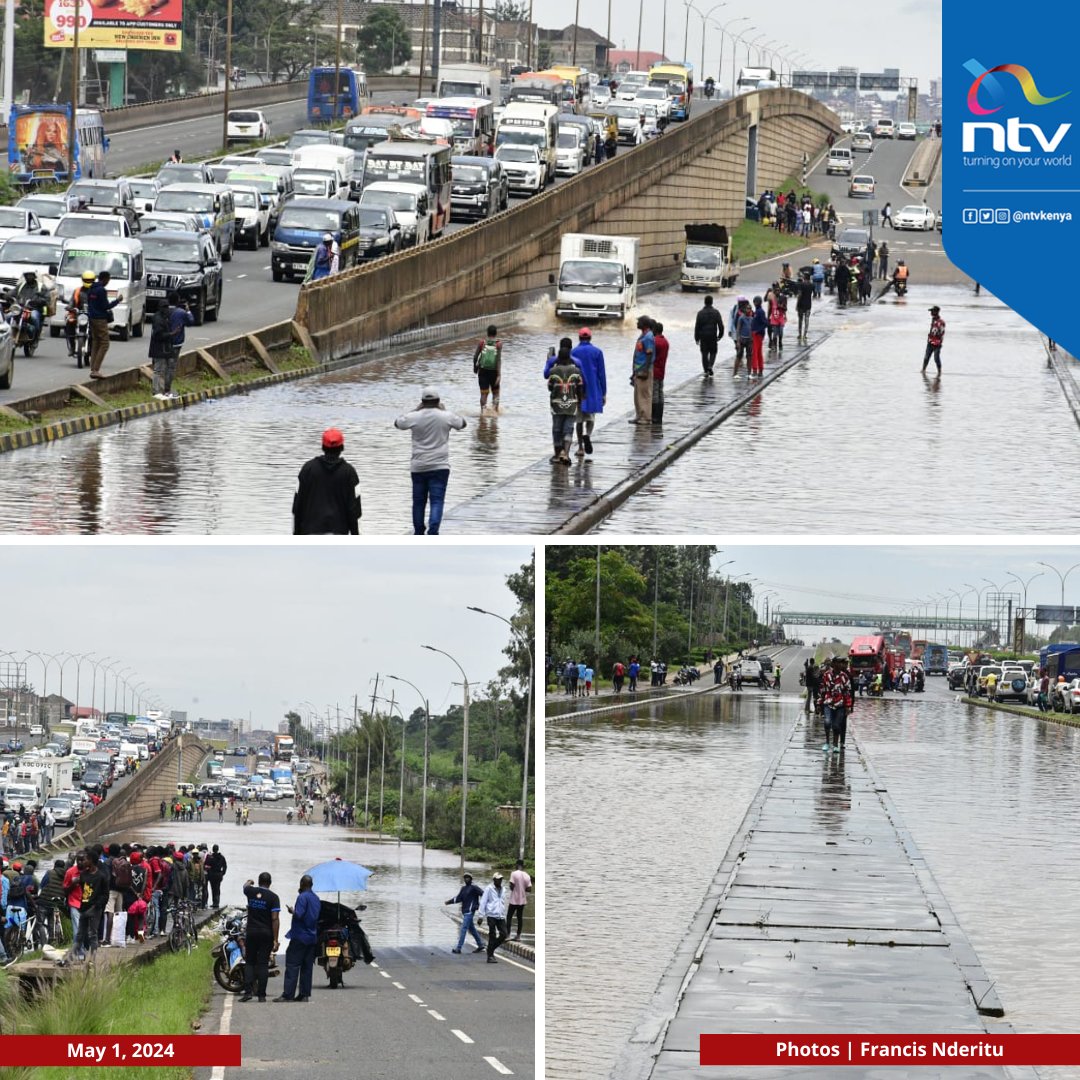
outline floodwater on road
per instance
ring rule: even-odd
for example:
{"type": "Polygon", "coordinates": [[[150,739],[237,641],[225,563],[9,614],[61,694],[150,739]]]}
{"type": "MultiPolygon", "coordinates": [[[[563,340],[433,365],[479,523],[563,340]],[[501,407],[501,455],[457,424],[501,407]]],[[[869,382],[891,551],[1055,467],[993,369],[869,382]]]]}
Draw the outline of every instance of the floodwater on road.
{"type": "MultiPolygon", "coordinates": [[[[608,1075],[659,982],[769,765],[789,735],[799,702],[746,695],[712,695],[604,715],[588,723],[549,726],[546,736],[548,902],[546,1074],[554,1080],[591,1080],[608,1075]]],[[[1022,1033],[1073,1031],[1080,995],[1070,943],[1080,937],[1080,911],[1068,901],[1080,882],[1080,854],[1070,839],[1080,827],[1080,794],[1074,781],[1080,731],[962,705],[933,679],[925,696],[859,702],[852,726],[988,973],[1006,1010],[1005,1020],[1022,1033]]],[[[1080,1069],[1040,1068],[1044,1080],[1077,1080],[1080,1069]]]]}
{"type": "MultiPolygon", "coordinates": [[[[380,945],[393,946],[424,945],[449,947],[455,943],[457,930],[447,915],[455,910],[443,903],[460,889],[459,858],[455,852],[423,849],[416,843],[402,843],[334,826],[285,824],[283,808],[280,822],[254,821],[246,827],[212,821],[185,823],[166,822],[130,830],[130,840],[150,844],[218,844],[229,865],[220,896],[224,905],[244,906],[243,883],[267,870],[283,903],[294,903],[301,875],[316,864],[337,858],[358,863],[373,871],[366,892],[341,894],[341,903],[369,905],[360,917],[377,956],[380,945]]],[[[483,864],[466,864],[471,873],[486,884],[488,870],[483,864]]],[[[283,936],[290,918],[282,907],[283,936]]],[[[338,895],[322,893],[323,899],[336,900],[338,895]]]]}
{"type": "Polygon", "coordinates": [[[834,331],[828,342],[688,452],[604,521],[596,531],[626,534],[717,531],[827,533],[963,533],[1080,527],[1080,509],[1062,505],[1053,476],[1080,477],[1080,444],[1076,424],[1038,336],[1028,323],[995,299],[958,286],[914,286],[905,301],[887,300],[869,307],[840,310],[830,301],[812,325],[834,331]],[[947,324],[941,379],[920,375],[931,303],[940,305],[947,324]],[[985,485],[1015,474],[1024,475],[1021,497],[987,498],[985,485]]]}

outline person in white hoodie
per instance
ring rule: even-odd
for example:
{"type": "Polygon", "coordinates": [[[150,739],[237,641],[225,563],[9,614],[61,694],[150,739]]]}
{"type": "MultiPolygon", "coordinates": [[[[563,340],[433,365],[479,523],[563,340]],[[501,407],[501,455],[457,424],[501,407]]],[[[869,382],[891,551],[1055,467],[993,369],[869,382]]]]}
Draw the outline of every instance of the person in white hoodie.
{"type": "Polygon", "coordinates": [[[487,959],[488,964],[497,962],[493,952],[508,938],[505,920],[507,895],[503,888],[503,874],[497,871],[493,876],[493,882],[486,887],[482,895],[477,913],[478,917],[488,921],[487,959]]]}
{"type": "Polygon", "coordinates": [[[463,430],[467,422],[461,417],[447,410],[441,403],[439,393],[433,389],[424,389],[419,407],[395,420],[395,428],[412,431],[412,450],[410,466],[413,490],[413,522],[415,535],[435,535],[439,533],[449,475],[449,438],[451,430],[463,430]],[[425,529],[425,511],[430,500],[430,515],[425,529]]]}

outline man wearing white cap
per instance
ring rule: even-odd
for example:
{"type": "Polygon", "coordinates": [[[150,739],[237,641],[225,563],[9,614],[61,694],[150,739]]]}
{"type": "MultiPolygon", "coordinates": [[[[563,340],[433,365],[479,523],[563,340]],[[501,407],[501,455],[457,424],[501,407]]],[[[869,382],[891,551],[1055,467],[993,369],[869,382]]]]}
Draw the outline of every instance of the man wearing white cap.
{"type": "Polygon", "coordinates": [[[478,918],[486,918],[488,923],[487,960],[488,964],[497,962],[493,954],[496,948],[504,942],[508,936],[505,922],[506,904],[506,894],[503,889],[503,876],[501,872],[494,872],[492,883],[484,890],[477,913],[478,918]]]}
{"type": "Polygon", "coordinates": [[[423,391],[420,404],[416,410],[405,414],[395,420],[395,428],[412,431],[412,452],[410,466],[413,491],[413,523],[415,535],[435,535],[439,533],[449,475],[449,438],[451,430],[463,430],[466,426],[465,419],[446,410],[441,403],[438,391],[428,388],[423,391]],[[430,512],[425,529],[425,511],[430,500],[430,512]]]}

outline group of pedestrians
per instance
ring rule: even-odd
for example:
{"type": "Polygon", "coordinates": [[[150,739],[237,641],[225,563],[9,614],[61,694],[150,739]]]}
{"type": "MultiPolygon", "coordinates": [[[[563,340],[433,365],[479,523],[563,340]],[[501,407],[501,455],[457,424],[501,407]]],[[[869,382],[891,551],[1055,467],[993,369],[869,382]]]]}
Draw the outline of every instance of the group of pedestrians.
{"type": "Polygon", "coordinates": [[[467,935],[471,935],[476,944],[473,953],[487,952],[487,963],[497,963],[494,952],[508,939],[516,916],[518,929],[512,939],[517,942],[521,939],[528,893],[532,890],[533,880],[525,869],[523,860],[518,859],[515,870],[510,875],[509,888],[504,887],[504,875],[498,871],[493,873],[491,883],[482,890],[473,881],[473,876],[467,873],[463,874],[463,883],[456,895],[445,901],[445,905],[459,904],[462,918],[457,943],[450,951],[461,955],[467,935]],[[486,946],[477,928],[486,918],[488,925],[488,932],[486,946]]]}
{"type": "Polygon", "coordinates": [[[565,693],[569,696],[589,696],[594,693],[594,669],[583,662],[578,662],[568,659],[563,666],[560,674],[565,693]]]}
{"type": "Polygon", "coordinates": [[[787,192],[774,193],[771,189],[766,189],[759,198],[757,204],[760,222],[779,231],[802,237],[809,237],[813,234],[829,235],[836,223],[837,216],[831,202],[821,206],[816,205],[808,192],[800,196],[792,189],[787,192]]]}

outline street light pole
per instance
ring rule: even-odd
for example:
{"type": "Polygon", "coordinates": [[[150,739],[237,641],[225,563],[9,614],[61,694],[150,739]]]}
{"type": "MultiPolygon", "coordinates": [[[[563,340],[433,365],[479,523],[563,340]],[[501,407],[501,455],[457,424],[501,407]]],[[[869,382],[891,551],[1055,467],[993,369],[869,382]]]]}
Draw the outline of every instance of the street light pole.
{"type": "MultiPolygon", "coordinates": [[[[1027,610],[1027,592],[1029,584],[1040,576],[1044,576],[1044,572],[1040,571],[1028,578],[1026,582],[1014,573],[1006,572],[1008,576],[1013,578],[1019,582],[1023,587],[1023,608],[1027,610]]],[[[1017,644],[1014,639],[1013,628],[1009,627],[1009,637],[1013,645],[1014,651],[1022,651],[1022,647],[1023,643],[1020,643],[1021,648],[1017,650],[1017,644]]]]}
{"type": "Polygon", "coordinates": [[[428,699],[419,689],[416,685],[408,680],[398,676],[390,675],[391,680],[403,682],[413,688],[420,697],[423,703],[425,714],[424,737],[423,773],[422,812],[421,837],[422,848],[426,843],[426,817],[428,774],[430,713],[428,699]]]}
{"type": "Polygon", "coordinates": [[[461,673],[463,679],[464,695],[463,744],[462,779],[462,812],[461,817],[460,872],[464,873],[467,804],[468,786],[468,738],[469,716],[469,685],[466,673],[460,664],[455,658],[445,651],[429,645],[423,645],[422,648],[441,654],[451,660],[461,673]]]}
{"type": "Polygon", "coordinates": [[[223,132],[222,145],[227,151],[228,145],[228,118],[230,99],[230,85],[232,72],[231,57],[233,30],[233,0],[227,0],[226,23],[225,79],[223,102],[223,132]]]}
{"type": "Polygon", "coordinates": [[[1059,578],[1061,586],[1061,595],[1060,604],[1063,609],[1065,606],[1065,582],[1068,576],[1075,570],[1080,567],[1080,563],[1075,564],[1063,573],[1049,563],[1042,561],[1038,561],[1037,565],[1043,566],[1053,571],[1059,578]]]}
{"type": "MultiPolygon", "coordinates": [[[[743,30],[739,35],[733,35],[732,50],[732,87],[731,96],[734,97],[736,92],[736,81],[737,63],[736,52],[738,44],[746,34],[756,29],[756,26],[750,25],[743,30]]],[[[750,17],[740,17],[744,19],[750,17]]]]}

